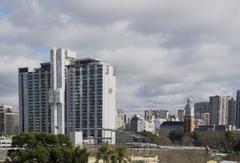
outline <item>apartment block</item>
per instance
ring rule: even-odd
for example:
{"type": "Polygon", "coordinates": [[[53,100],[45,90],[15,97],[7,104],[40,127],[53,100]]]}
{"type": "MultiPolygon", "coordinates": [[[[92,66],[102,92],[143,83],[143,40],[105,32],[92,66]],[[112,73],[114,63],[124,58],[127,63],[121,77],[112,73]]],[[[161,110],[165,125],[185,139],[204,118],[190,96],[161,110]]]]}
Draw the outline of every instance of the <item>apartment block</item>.
{"type": "Polygon", "coordinates": [[[19,68],[18,81],[19,79],[19,98],[20,130],[22,132],[51,132],[51,106],[49,103],[49,91],[51,86],[50,63],[41,63],[41,68],[35,68],[32,72],[27,68],[19,68]]]}
{"type": "Polygon", "coordinates": [[[211,113],[211,120],[210,118],[211,124],[220,125],[228,125],[228,121],[229,105],[229,101],[233,98],[229,96],[220,96],[216,95],[218,96],[213,96],[209,97],[211,113]]]}
{"type": "Polygon", "coordinates": [[[93,139],[94,142],[100,142],[115,143],[115,138],[114,134],[115,126],[116,80],[116,74],[115,67],[96,58],[76,58],[76,52],[66,49],[53,48],[50,52],[50,62],[44,63],[40,63],[41,67],[30,71],[27,67],[19,68],[19,99],[20,121],[20,126],[21,132],[27,132],[31,131],[40,132],[51,132],[55,134],[68,134],[80,131],[83,133],[83,138],[88,139],[93,139]]]}
{"type": "Polygon", "coordinates": [[[19,113],[14,110],[11,108],[3,106],[0,106],[0,136],[11,136],[15,135],[19,133],[19,113]]]}

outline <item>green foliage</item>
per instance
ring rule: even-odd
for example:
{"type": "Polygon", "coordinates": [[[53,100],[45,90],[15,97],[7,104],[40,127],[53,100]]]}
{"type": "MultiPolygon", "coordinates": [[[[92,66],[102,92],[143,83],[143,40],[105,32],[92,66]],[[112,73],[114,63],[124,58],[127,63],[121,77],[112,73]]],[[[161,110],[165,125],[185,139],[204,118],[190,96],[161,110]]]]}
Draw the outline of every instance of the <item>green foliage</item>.
{"type": "Polygon", "coordinates": [[[48,150],[47,150],[42,146],[39,145],[37,146],[32,149],[27,150],[23,150],[21,153],[20,162],[32,162],[43,163],[47,163],[49,159],[49,154],[48,150]]]}
{"type": "Polygon", "coordinates": [[[57,136],[49,133],[37,133],[36,135],[35,133],[36,141],[37,143],[41,143],[41,145],[43,145],[45,147],[55,147],[60,145],[59,142],[59,140],[57,136]]]}
{"type": "Polygon", "coordinates": [[[18,135],[13,137],[12,140],[12,146],[14,147],[23,148],[27,149],[35,147],[37,143],[36,137],[34,133],[22,133],[18,135]]]}
{"type": "Polygon", "coordinates": [[[57,136],[60,144],[60,146],[68,146],[68,147],[72,146],[72,145],[71,141],[67,135],[62,134],[58,134],[57,136]]]}
{"type": "Polygon", "coordinates": [[[62,152],[62,148],[58,147],[53,148],[49,149],[50,159],[49,157],[49,162],[53,163],[54,162],[59,163],[64,161],[63,155],[62,152]]]}
{"type": "Polygon", "coordinates": [[[169,132],[169,137],[172,142],[176,144],[176,143],[179,144],[180,144],[184,135],[184,131],[181,129],[177,129],[169,132]]]}
{"type": "Polygon", "coordinates": [[[198,132],[193,132],[192,136],[193,140],[193,143],[197,146],[207,146],[212,149],[216,149],[225,151],[226,152],[230,153],[234,150],[235,151],[240,151],[240,134],[236,132],[230,131],[224,132],[226,133],[214,131],[205,131],[207,132],[196,133],[198,132]]]}
{"type": "Polygon", "coordinates": [[[123,147],[117,147],[111,157],[111,159],[112,163],[123,163],[130,162],[131,160],[127,155],[127,148],[123,147]]]}
{"type": "Polygon", "coordinates": [[[144,131],[136,133],[138,134],[149,138],[152,144],[153,143],[159,145],[172,145],[172,143],[168,136],[169,135],[167,135],[164,133],[160,133],[157,135],[158,134],[154,134],[151,132],[147,131],[144,131]]]}
{"type": "Polygon", "coordinates": [[[88,161],[89,153],[84,149],[74,148],[71,143],[70,139],[65,135],[55,135],[48,133],[22,133],[18,135],[13,137],[12,141],[12,145],[18,149],[14,150],[10,150],[8,151],[8,155],[11,159],[13,162],[36,163],[79,163],[79,162],[83,163],[87,163],[88,161]]]}
{"type": "Polygon", "coordinates": [[[127,155],[127,148],[123,147],[118,147],[114,149],[111,149],[107,146],[109,145],[102,145],[98,150],[96,157],[96,163],[97,163],[101,160],[103,160],[104,163],[126,163],[131,161],[129,157],[127,155]]]}
{"type": "Polygon", "coordinates": [[[110,158],[113,152],[114,151],[110,150],[107,144],[102,145],[100,148],[99,148],[97,153],[96,156],[96,163],[97,163],[101,160],[103,160],[104,163],[108,163],[110,162],[110,158]]]}
{"type": "Polygon", "coordinates": [[[156,135],[151,132],[147,131],[143,130],[145,131],[137,132],[137,134],[147,137],[151,140],[151,143],[153,143],[156,136],[156,135]]]}
{"type": "Polygon", "coordinates": [[[193,132],[192,134],[193,142],[196,146],[203,146],[203,139],[201,134],[197,132],[193,132]]]}
{"type": "Polygon", "coordinates": [[[87,163],[88,161],[88,160],[90,153],[87,152],[86,149],[75,148],[73,155],[73,162],[76,163],[87,163]]]}
{"type": "Polygon", "coordinates": [[[234,132],[230,131],[227,131],[224,136],[225,136],[226,141],[224,142],[226,142],[225,145],[225,150],[230,153],[233,149],[233,147],[235,140],[235,136],[234,132]]]}
{"type": "Polygon", "coordinates": [[[240,153],[238,152],[231,152],[233,153],[229,153],[224,159],[234,161],[239,161],[240,159],[240,153]]]}

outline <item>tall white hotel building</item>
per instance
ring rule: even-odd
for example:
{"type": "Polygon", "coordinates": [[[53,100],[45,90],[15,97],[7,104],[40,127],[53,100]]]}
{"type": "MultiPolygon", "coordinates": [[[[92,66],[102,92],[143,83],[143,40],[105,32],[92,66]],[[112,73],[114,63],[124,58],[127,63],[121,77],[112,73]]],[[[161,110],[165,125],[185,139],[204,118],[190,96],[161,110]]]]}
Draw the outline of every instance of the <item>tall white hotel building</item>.
{"type": "Polygon", "coordinates": [[[115,129],[116,75],[115,69],[113,66],[98,59],[92,58],[76,59],[76,53],[67,49],[61,49],[53,48],[50,52],[51,63],[41,63],[41,67],[30,71],[26,67],[22,68],[19,68],[19,100],[20,122],[20,128],[21,132],[29,132],[33,131],[38,132],[51,132],[55,134],[69,134],[76,131],[82,131],[84,139],[92,138],[97,143],[102,142],[115,143],[115,135],[113,131],[115,129]]]}

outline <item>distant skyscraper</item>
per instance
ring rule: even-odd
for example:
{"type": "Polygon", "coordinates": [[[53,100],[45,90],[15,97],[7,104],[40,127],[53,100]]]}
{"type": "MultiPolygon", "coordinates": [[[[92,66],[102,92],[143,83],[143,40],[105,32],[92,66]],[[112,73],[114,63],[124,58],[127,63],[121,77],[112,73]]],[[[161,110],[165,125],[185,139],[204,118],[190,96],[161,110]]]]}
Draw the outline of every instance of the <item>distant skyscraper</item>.
{"type": "Polygon", "coordinates": [[[199,102],[194,104],[194,108],[195,118],[197,119],[201,119],[201,117],[200,117],[202,113],[210,113],[211,112],[210,107],[210,106],[209,102],[199,102]]]}
{"type": "Polygon", "coordinates": [[[240,90],[237,91],[236,102],[236,126],[238,130],[240,127],[240,90]]]}
{"type": "Polygon", "coordinates": [[[131,120],[131,131],[134,132],[138,132],[146,130],[145,129],[145,121],[144,117],[143,117],[139,115],[134,115],[131,120]]]}
{"type": "Polygon", "coordinates": [[[193,106],[192,105],[190,97],[187,101],[187,104],[184,109],[184,132],[193,132],[195,128],[194,112],[193,106]]]}
{"type": "Polygon", "coordinates": [[[211,116],[211,124],[222,125],[226,125],[228,124],[228,120],[229,100],[232,98],[229,96],[211,96],[213,97],[209,97],[210,102],[211,116]]]}
{"type": "Polygon", "coordinates": [[[179,121],[183,122],[184,120],[184,110],[182,109],[178,110],[177,111],[179,121]]]}
{"type": "Polygon", "coordinates": [[[201,113],[200,118],[201,119],[202,119],[205,125],[209,125],[210,123],[210,113],[201,113]]]}
{"type": "Polygon", "coordinates": [[[230,98],[228,102],[228,125],[236,126],[236,101],[232,98],[230,98]]]}
{"type": "Polygon", "coordinates": [[[11,136],[15,135],[19,133],[19,114],[20,113],[16,112],[10,108],[7,108],[3,106],[0,106],[0,136],[11,136]]]}
{"type": "Polygon", "coordinates": [[[116,129],[125,129],[125,124],[126,126],[125,121],[125,114],[123,109],[117,109],[116,112],[116,129]]]}
{"type": "Polygon", "coordinates": [[[115,139],[114,134],[104,131],[112,131],[115,127],[115,115],[116,81],[116,77],[115,68],[109,64],[103,62],[98,59],[87,58],[83,59],[76,59],[76,53],[67,49],[57,49],[55,48],[50,51],[51,61],[50,63],[42,63],[40,67],[29,73],[28,68],[19,68],[19,100],[21,132],[29,131],[42,132],[51,132],[55,134],[63,134],[82,130],[84,139],[90,137],[99,142],[108,140],[112,141],[107,143],[114,143],[115,139]]]}
{"type": "Polygon", "coordinates": [[[145,119],[149,121],[151,120],[154,115],[155,119],[168,119],[169,117],[169,111],[167,110],[145,110],[145,119]]]}

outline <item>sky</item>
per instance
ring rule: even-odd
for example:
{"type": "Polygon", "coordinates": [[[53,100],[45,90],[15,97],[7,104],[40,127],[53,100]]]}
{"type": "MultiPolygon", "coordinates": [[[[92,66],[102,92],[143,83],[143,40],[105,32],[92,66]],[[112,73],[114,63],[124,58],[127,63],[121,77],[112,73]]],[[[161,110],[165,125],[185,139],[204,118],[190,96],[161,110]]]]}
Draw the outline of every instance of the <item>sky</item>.
{"type": "Polygon", "coordinates": [[[192,98],[193,102],[208,101],[209,97],[217,94],[235,96],[236,90],[240,88],[240,23],[239,19],[240,13],[240,0],[234,0],[126,0],[20,0],[0,0],[0,103],[18,107],[18,76],[17,72],[19,67],[39,67],[39,63],[49,61],[49,49],[54,47],[71,49],[77,52],[78,57],[96,57],[117,67],[117,107],[125,109],[129,112],[140,112],[146,109],[168,109],[172,111],[183,108],[188,97],[192,98]]]}

